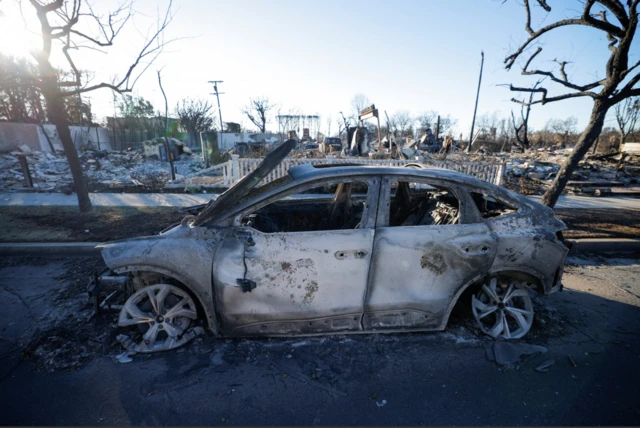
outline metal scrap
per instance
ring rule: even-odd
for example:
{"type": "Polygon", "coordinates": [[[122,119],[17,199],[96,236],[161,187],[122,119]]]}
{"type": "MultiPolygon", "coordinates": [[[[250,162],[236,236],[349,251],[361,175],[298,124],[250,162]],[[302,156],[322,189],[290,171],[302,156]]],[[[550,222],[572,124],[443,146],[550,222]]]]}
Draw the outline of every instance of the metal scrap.
{"type": "Polygon", "coordinates": [[[555,363],[555,360],[551,359],[544,362],[535,368],[535,371],[540,372],[547,372],[549,367],[555,363]]]}

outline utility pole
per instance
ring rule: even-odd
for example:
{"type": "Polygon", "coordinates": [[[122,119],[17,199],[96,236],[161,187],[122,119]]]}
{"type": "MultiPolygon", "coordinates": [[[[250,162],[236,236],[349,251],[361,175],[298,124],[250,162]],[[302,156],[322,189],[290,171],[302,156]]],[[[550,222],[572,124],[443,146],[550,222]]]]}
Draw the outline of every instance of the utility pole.
{"type": "MultiPolygon", "coordinates": [[[[208,83],[212,83],[214,88],[215,93],[212,94],[216,95],[218,107],[219,116],[220,124],[220,131],[221,135],[224,129],[222,119],[219,97],[219,95],[225,94],[223,93],[219,93],[218,90],[217,84],[219,83],[223,83],[223,81],[208,81],[208,83]]],[[[218,148],[220,148],[221,142],[222,141],[218,141],[218,148]]]]}
{"type": "Polygon", "coordinates": [[[485,52],[481,51],[481,63],[477,93],[474,110],[471,128],[471,131],[469,139],[469,144],[466,150],[467,153],[470,153],[471,147],[473,141],[474,129],[475,122],[478,103],[481,84],[483,67],[484,59],[484,53],[485,52]]]}

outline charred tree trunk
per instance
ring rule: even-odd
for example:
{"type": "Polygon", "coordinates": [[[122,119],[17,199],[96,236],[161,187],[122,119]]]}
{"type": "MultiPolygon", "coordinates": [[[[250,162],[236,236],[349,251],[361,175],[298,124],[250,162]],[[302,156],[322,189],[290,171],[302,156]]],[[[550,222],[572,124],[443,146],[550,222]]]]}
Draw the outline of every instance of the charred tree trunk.
{"type": "Polygon", "coordinates": [[[597,139],[602,130],[606,114],[610,106],[601,100],[595,100],[589,123],[579,138],[573,150],[560,169],[553,183],[545,193],[541,202],[550,207],[554,207],[557,201],[575,169],[580,161],[584,158],[589,149],[597,139]]]}
{"type": "Polygon", "coordinates": [[[40,59],[39,63],[40,71],[42,78],[42,92],[46,101],[49,119],[51,123],[55,125],[69,164],[78,200],[80,212],[90,212],[93,210],[81,164],[79,159],[77,150],[73,142],[66,113],[63,100],[58,89],[58,84],[54,70],[48,61],[44,59],[40,59]]]}

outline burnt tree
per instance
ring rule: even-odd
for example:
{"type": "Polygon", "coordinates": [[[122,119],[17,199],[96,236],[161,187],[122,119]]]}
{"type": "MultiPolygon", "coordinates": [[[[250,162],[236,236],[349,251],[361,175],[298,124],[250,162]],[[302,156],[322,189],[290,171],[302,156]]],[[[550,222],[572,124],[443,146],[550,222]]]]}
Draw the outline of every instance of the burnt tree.
{"type": "Polygon", "coordinates": [[[202,132],[209,131],[213,126],[214,121],[213,117],[214,111],[212,106],[205,100],[183,99],[176,107],[176,113],[180,121],[180,127],[182,128],[189,134],[193,144],[198,141],[198,135],[202,132]]]}
{"type": "Polygon", "coordinates": [[[635,132],[640,116],[640,97],[634,97],[632,98],[628,98],[615,106],[615,117],[619,128],[620,138],[619,142],[620,146],[626,142],[627,137],[635,132]]]}
{"type": "Polygon", "coordinates": [[[400,132],[400,136],[407,136],[411,135],[412,128],[413,118],[407,110],[400,110],[393,114],[391,119],[393,128],[400,132]]]}
{"type": "MultiPolygon", "coordinates": [[[[529,136],[529,120],[531,108],[535,92],[531,92],[529,98],[527,105],[522,105],[520,113],[521,118],[519,122],[516,121],[513,111],[511,111],[512,125],[515,132],[515,143],[524,149],[530,148],[529,136]]],[[[538,87],[541,82],[540,80],[533,86],[534,89],[538,87]]]]}
{"type": "Polygon", "coordinates": [[[270,112],[276,105],[271,104],[268,98],[264,97],[262,98],[251,99],[249,105],[245,106],[242,111],[247,117],[259,130],[262,134],[266,132],[266,124],[270,121],[269,116],[270,112]]]}
{"type": "Polygon", "coordinates": [[[34,79],[46,102],[49,121],[55,125],[69,164],[77,194],[80,212],[92,212],[92,206],[78,153],[72,139],[65,107],[66,97],[77,97],[81,94],[102,88],[107,88],[120,93],[130,92],[139,78],[161,52],[166,43],[163,38],[164,31],[172,19],[170,2],[163,19],[159,20],[154,33],[146,39],[137,57],[129,67],[122,78],[111,83],[103,83],[88,85],[76,65],[70,51],[75,51],[85,48],[103,50],[112,46],[115,39],[133,15],[132,3],[124,3],[104,17],[94,12],[91,6],[82,0],[56,0],[52,1],[30,0],[30,4],[34,8],[41,27],[42,48],[34,54],[38,67],[38,72],[34,79]],[[59,70],[54,69],[50,60],[53,48],[59,48],[66,59],[70,78],[61,79],[59,70]]]}
{"type": "MultiPolygon", "coordinates": [[[[553,71],[534,69],[531,64],[542,51],[542,47],[538,47],[524,63],[521,71],[522,75],[542,76],[570,91],[559,95],[550,95],[546,87],[517,87],[509,85],[511,91],[524,92],[540,96],[528,102],[514,98],[511,100],[525,105],[544,104],[572,98],[587,97],[592,99],[593,105],[589,122],[580,136],[573,150],[560,169],[554,181],[542,198],[542,203],[551,207],[554,206],[579,162],[585,155],[601,133],[606,115],[611,107],[632,96],[640,95],[640,73],[636,70],[640,62],[629,65],[629,53],[638,25],[638,6],[640,0],[628,0],[624,3],[619,0],[597,0],[575,1],[575,7],[582,10],[579,16],[556,21],[535,30],[531,26],[532,19],[531,0],[524,0],[526,19],[525,28],[528,34],[527,40],[513,53],[505,59],[505,67],[509,71],[521,56],[538,41],[540,37],[559,28],[571,26],[589,27],[605,33],[609,42],[608,47],[611,53],[605,65],[605,78],[585,84],[578,84],[570,81],[566,71],[567,61],[557,61],[559,68],[557,76],[553,71]],[[614,20],[608,20],[611,14],[614,20]]],[[[536,0],[537,5],[549,13],[552,9],[545,0],[536,0]]]]}
{"type": "Polygon", "coordinates": [[[353,97],[351,101],[351,106],[353,110],[353,114],[356,122],[359,122],[359,116],[362,110],[368,107],[372,104],[366,95],[360,93],[356,93],[353,97]]]}

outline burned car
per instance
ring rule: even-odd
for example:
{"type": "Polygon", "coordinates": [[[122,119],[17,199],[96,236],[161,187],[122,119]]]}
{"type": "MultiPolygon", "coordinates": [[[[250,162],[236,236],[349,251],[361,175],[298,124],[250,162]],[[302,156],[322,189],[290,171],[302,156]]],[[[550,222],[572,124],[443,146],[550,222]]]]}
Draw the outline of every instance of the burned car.
{"type": "Polygon", "coordinates": [[[469,306],[482,331],[496,339],[520,338],[530,330],[534,315],[532,293],[545,295],[560,289],[567,248],[560,234],[567,226],[555,217],[551,209],[498,186],[453,171],[414,165],[406,167],[367,166],[359,164],[307,164],[291,168],[285,176],[259,186],[296,144],[290,139],[269,153],[259,167],[213,201],[197,209],[198,215],[185,217],[182,223],[157,235],[101,244],[104,261],[115,272],[128,275],[131,292],[120,314],[120,326],[138,326],[140,339],[135,348],[139,352],[170,349],[184,342],[186,331],[199,322],[220,336],[277,336],[444,330],[453,307],[460,302],[469,306]],[[469,301],[459,299],[468,289],[469,301]]]}

